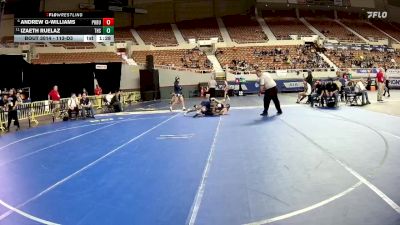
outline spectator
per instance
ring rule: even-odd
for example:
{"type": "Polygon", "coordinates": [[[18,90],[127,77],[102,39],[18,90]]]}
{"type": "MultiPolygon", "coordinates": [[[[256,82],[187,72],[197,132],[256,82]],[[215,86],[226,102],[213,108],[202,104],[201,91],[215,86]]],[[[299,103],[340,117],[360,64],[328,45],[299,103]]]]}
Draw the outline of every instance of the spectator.
{"type": "Polygon", "coordinates": [[[314,87],[314,91],[311,95],[310,100],[311,106],[314,107],[315,100],[319,99],[321,101],[321,105],[323,108],[324,104],[324,96],[323,96],[325,92],[325,85],[319,80],[317,80],[314,87]]]}
{"type": "Polygon", "coordinates": [[[329,79],[325,86],[326,88],[326,93],[327,97],[334,97],[336,101],[338,99],[337,96],[339,90],[338,85],[337,87],[336,82],[335,84],[331,78],[330,81],[329,79]]]}
{"type": "Polygon", "coordinates": [[[80,101],[80,104],[82,108],[82,116],[84,119],[89,111],[90,118],[94,118],[94,111],[92,105],[92,104],[87,96],[87,94],[83,92],[82,97],[80,101]]]}
{"type": "Polygon", "coordinates": [[[19,92],[16,93],[17,102],[20,104],[24,103],[23,102],[21,95],[21,93],[19,92]]]}
{"type": "Polygon", "coordinates": [[[368,96],[367,89],[366,89],[362,80],[360,80],[356,82],[355,89],[354,88],[356,94],[357,93],[362,95],[362,105],[368,104],[372,104],[369,101],[368,96]]]}
{"type": "Polygon", "coordinates": [[[116,91],[113,97],[110,102],[110,105],[113,106],[115,112],[121,112],[122,110],[121,96],[121,92],[119,90],[117,91],[116,91]]]}
{"type": "Polygon", "coordinates": [[[12,120],[14,120],[14,125],[17,126],[17,130],[21,129],[20,128],[18,117],[17,106],[18,108],[19,103],[17,100],[16,92],[15,89],[11,89],[9,92],[9,96],[7,100],[8,119],[7,131],[9,131],[12,120]]]}
{"type": "Polygon", "coordinates": [[[312,72],[313,71],[309,70],[306,72],[308,73],[306,79],[305,77],[305,81],[309,84],[310,84],[311,88],[313,84],[313,79],[312,72]]]}
{"type": "Polygon", "coordinates": [[[68,112],[69,118],[72,118],[72,112],[75,112],[75,117],[77,117],[79,113],[79,102],[77,98],[75,93],[72,93],[70,99],[68,101],[68,112]]]}
{"type": "Polygon", "coordinates": [[[368,75],[367,80],[367,84],[366,88],[367,90],[371,90],[372,80],[369,72],[368,75]]]}
{"type": "Polygon", "coordinates": [[[97,83],[94,91],[96,98],[97,105],[97,109],[101,109],[101,103],[102,89],[97,83]]]}
{"type": "Polygon", "coordinates": [[[113,99],[114,96],[111,91],[105,96],[105,98],[106,104],[110,104],[112,99],[113,99]]]}
{"type": "Polygon", "coordinates": [[[48,95],[48,100],[51,101],[51,105],[53,113],[54,118],[58,118],[59,117],[60,109],[60,99],[61,99],[60,95],[58,91],[58,87],[59,86],[55,85],[48,95]]]}

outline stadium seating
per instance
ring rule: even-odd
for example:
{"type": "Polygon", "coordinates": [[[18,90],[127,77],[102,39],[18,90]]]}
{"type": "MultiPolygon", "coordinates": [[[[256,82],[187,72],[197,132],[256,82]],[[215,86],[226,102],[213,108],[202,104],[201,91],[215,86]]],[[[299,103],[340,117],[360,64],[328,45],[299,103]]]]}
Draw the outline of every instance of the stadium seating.
{"type": "Polygon", "coordinates": [[[398,30],[400,30],[400,23],[394,22],[390,22],[390,24],[398,30]]]}
{"type": "Polygon", "coordinates": [[[223,21],[232,40],[237,43],[249,43],[264,42],[268,40],[266,35],[257,21],[252,19],[247,16],[241,15],[235,15],[231,16],[227,16],[223,17],[223,21]]]}
{"type": "Polygon", "coordinates": [[[174,46],[178,45],[177,41],[175,37],[170,24],[159,24],[155,25],[141,26],[137,28],[136,29],[142,39],[145,43],[147,45],[152,45],[157,47],[168,46],[174,46]]]}
{"type": "Polygon", "coordinates": [[[133,42],[134,45],[137,45],[137,43],[132,34],[129,27],[125,27],[127,28],[115,28],[114,37],[115,42],[124,42],[129,41],[133,42]]]}
{"type": "Polygon", "coordinates": [[[334,13],[333,11],[319,10],[304,10],[300,9],[299,12],[300,17],[312,18],[321,19],[326,19],[331,18],[329,19],[334,19],[334,13]]]}
{"type": "Polygon", "coordinates": [[[208,39],[218,37],[220,41],[222,41],[222,37],[216,20],[215,18],[210,18],[206,19],[203,19],[186,21],[178,22],[177,25],[182,35],[186,41],[193,38],[197,40],[208,39]]]}
{"type": "Polygon", "coordinates": [[[388,34],[400,41],[400,29],[399,29],[392,24],[381,20],[375,20],[371,22],[377,27],[379,28],[388,34]]]}
{"type": "Polygon", "coordinates": [[[327,57],[340,68],[364,68],[381,67],[385,66],[388,68],[397,68],[397,63],[395,62],[400,62],[400,52],[396,52],[392,53],[388,52],[368,51],[358,50],[347,50],[343,51],[339,50],[329,50],[325,53],[327,57]]]}
{"type": "Polygon", "coordinates": [[[193,49],[186,50],[184,49],[177,50],[171,50],[149,51],[135,51],[132,53],[132,57],[138,64],[145,65],[146,61],[146,55],[153,55],[154,60],[154,64],[156,67],[160,66],[164,66],[169,67],[175,69],[187,69],[200,70],[204,71],[212,69],[212,64],[208,60],[205,54],[199,50],[193,49]]]}
{"type": "Polygon", "coordinates": [[[32,64],[65,64],[86,63],[99,63],[118,62],[122,61],[120,57],[114,53],[110,52],[84,52],[80,53],[42,53],[38,54],[37,58],[31,60],[32,64]]]}
{"type": "Polygon", "coordinates": [[[9,48],[14,48],[19,46],[20,45],[26,45],[30,44],[35,46],[38,47],[44,47],[47,45],[44,43],[23,43],[25,42],[14,43],[14,37],[12,36],[3,36],[0,41],[0,47],[9,48]]]}
{"type": "Polygon", "coordinates": [[[216,56],[223,68],[229,67],[228,68],[234,71],[251,71],[258,67],[269,70],[282,69],[300,69],[323,68],[329,68],[329,66],[315,51],[315,49],[304,46],[263,46],[261,47],[245,47],[221,48],[216,52],[216,56]]]}
{"type": "Polygon", "coordinates": [[[349,27],[356,32],[365,38],[371,41],[375,41],[383,39],[387,39],[388,37],[378,30],[363,21],[357,20],[351,20],[345,19],[347,20],[341,20],[345,25],[349,27]]]}
{"type": "Polygon", "coordinates": [[[262,13],[263,17],[276,18],[284,18],[286,17],[297,18],[296,14],[296,10],[292,9],[290,10],[262,10],[262,13]]]}
{"type": "Polygon", "coordinates": [[[52,46],[57,47],[63,47],[67,49],[94,49],[96,47],[93,43],[89,42],[54,42],[53,41],[52,46]]]}
{"type": "Polygon", "coordinates": [[[329,38],[334,39],[341,41],[354,42],[363,42],[360,38],[355,35],[333,20],[320,18],[306,18],[307,21],[320,32],[325,36],[329,38]]]}
{"type": "Polygon", "coordinates": [[[284,40],[291,39],[289,35],[309,36],[315,34],[305,26],[299,19],[291,17],[283,17],[281,18],[271,17],[269,18],[265,18],[265,20],[267,24],[273,33],[275,37],[279,40],[284,40]]]}

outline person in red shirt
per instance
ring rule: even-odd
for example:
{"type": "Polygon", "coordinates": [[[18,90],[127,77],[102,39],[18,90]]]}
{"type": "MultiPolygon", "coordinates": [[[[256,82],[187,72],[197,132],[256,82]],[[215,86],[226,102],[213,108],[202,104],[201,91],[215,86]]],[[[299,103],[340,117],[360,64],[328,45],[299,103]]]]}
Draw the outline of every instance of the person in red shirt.
{"type": "Polygon", "coordinates": [[[102,88],[97,84],[96,83],[96,87],[94,91],[96,97],[97,109],[101,109],[102,104],[101,106],[102,91],[102,88]]]}
{"type": "Polygon", "coordinates": [[[49,92],[48,96],[48,100],[50,101],[53,113],[54,118],[58,118],[60,110],[60,99],[61,99],[60,95],[58,91],[58,87],[56,84],[50,92],[49,92]]]}
{"type": "Polygon", "coordinates": [[[59,103],[60,99],[60,96],[58,91],[58,87],[59,86],[55,85],[48,95],[48,100],[50,100],[54,102],[54,101],[58,101],[59,103]]]}
{"type": "Polygon", "coordinates": [[[376,82],[378,91],[377,92],[377,100],[378,102],[382,102],[383,100],[383,93],[385,85],[384,84],[384,72],[383,68],[380,68],[376,76],[376,82]]]}

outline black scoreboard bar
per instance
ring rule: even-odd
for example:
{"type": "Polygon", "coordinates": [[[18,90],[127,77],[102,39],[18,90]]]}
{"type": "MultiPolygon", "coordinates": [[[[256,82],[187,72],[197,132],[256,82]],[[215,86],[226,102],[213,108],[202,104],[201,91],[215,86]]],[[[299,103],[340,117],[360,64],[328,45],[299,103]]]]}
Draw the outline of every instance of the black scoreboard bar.
{"type": "Polygon", "coordinates": [[[71,13],[55,12],[53,13],[50,12],[42,14],[28,17],[24,16],[19,16],[14,19],[14,42],[43,42],[47,41],[56,42],[114,42],[114,18],[108,14],[100,13],[71,13]]]}

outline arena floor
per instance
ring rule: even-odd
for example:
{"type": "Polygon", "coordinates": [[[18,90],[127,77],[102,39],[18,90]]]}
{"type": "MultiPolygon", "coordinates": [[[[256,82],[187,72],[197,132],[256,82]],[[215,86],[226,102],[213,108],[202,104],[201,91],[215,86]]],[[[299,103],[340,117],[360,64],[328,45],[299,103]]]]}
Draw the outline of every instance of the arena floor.
{"type": "MultiPolygon", "coordinates": [[[[295,104],[295,94],[280,94],[284,115],[275,116],[275,108],[271,105],[270,117],[260,117],[262,100],[259,96],[232,97],[230,115],[210,118],[193,118],[184,116],[180,111],[168,112],[168,101],[156,101],[136,104],[132,106],[131,112],[97,115],[95,120],[61,122],[0,136],[0,225],[58,224],[89,225],[185,225],[297,224],[318,225],[396,225],[400,224],[400,113],[400,92],[393,91],[391,98],[382,103],[376,103],[376,96],[369,94],[373,104],[362,107],[341,106],[337,109],[326,109],[312,108],[304,104],[295,104]]],[[[187,105],[198,103],[200,99],[190,99],[187,105]]]]}

